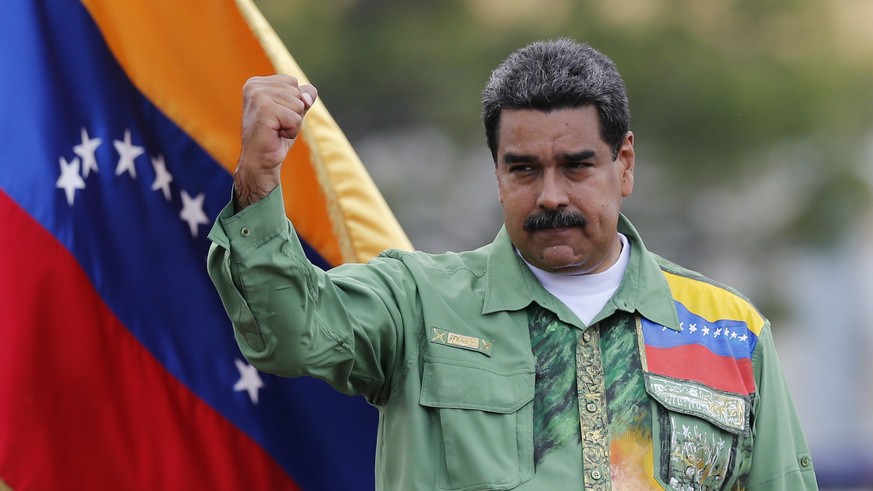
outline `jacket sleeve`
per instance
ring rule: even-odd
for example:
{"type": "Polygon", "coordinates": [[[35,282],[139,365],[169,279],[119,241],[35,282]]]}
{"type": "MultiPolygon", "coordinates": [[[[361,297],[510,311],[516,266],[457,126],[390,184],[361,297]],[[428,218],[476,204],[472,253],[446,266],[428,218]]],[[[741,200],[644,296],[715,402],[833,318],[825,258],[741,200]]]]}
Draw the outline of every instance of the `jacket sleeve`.
{"type": "Polygon", "coordinates": [[[287,377],[310,376],[324,380],[340,392],[364,395],[370,402],[379,405],[387,398],[394,366],[401,358],[403,328],[406,320],[418,318],[415,285],[401,261],[380,257],[365,265],[347,265],[325,272],[309,262],[292,225],[285,215],[281,188],[277,188],[267,197],[234,215],[232,202],[220,213],[209,236],[212,242],[207,261],[208,271],[234,327],[235,335],[242,354],[259,370],[287,377]]]}
{"type": "Polygon", "coordinates": [[[761,333],[753,358],[755,376],[758,387],[757,399],[753,412],[753,426],[754,448],[747,490],[790,491],[818,490],[810,453],[794,408],[774,346],[769,323],[766,323],[761,333]]]}

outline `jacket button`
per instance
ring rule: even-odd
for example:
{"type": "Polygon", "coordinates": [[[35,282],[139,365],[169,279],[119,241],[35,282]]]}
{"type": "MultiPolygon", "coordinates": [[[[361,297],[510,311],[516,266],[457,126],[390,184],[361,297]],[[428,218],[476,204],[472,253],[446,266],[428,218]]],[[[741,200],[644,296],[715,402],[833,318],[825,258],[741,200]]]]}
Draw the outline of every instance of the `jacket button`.
{"type": "Polygon", "coordinates": [[[592,403],[588,403],[586,406],[586,410],[589,412],[596,412],[597,408],[596,404],[592,403]]]}
{"type": "Polygon", "coordinates": [[[587,331],[585,331],[582,336],[584,342],[590,342],[591,338],[591,334],[587,331]]]}
{"type": "Polygon", "coordinates": [[[803,456],[801,459],[800,463],[802,467],[809,467],[811,463],[811,460],[809,456],[803,456]]]}
{"type": "Polygon", "coordinates": [[[595,469],[591,473],[591,477],[595,480],[599,480],[601,477],[601,475],[600,471],[595,469]]]}
{"type": "Polygon", "coordinates": [[[249,228],[247,227],[243,227],[240,232],[240,233],[243,237],[247,237],[250,236],[251,232],[249,228]]]}

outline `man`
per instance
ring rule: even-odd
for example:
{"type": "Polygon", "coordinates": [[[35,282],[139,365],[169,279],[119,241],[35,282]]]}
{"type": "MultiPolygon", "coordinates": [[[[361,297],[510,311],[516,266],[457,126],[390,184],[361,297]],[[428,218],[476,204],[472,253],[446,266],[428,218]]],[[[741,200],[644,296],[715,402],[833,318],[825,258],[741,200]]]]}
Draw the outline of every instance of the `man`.
{"type": "Polygon", "coordinates": [[[323,379],[341,392],[362,395],[381,411],[377,456],[377,488],[397,490],[744,489],[793,490],[816,489],[810,457],[775,354],[768,321],[739,293],[649,253],[631,223],[620,213],[622,200],[633,191],[635,157],[624,85],[611,60],[588,46],[565,39],[535,43],[512,54],[493,74],[483,94],[483,117],[506,223],[492,243],[474,251],[434,255],[389,250],[365,265],[349,264],[324,273],[307,262],[291,223],[284,216],[279,178],[280,167],[317,92],[286,75],[248,81],[244,91],[243,149],[235,179],[233,201],[220,215],[210,236],[209,271],[232,319],[242,353],[260,370],[290,377],[307,375],[323,379]]]}

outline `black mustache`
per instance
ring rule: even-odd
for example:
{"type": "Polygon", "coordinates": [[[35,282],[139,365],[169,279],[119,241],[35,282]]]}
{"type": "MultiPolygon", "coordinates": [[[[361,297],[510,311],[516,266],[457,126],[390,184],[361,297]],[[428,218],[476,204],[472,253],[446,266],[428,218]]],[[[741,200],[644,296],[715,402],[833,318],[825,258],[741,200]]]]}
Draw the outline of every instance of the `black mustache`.
{"type": "Polygon", "coordinates": [[[543,210],[528,217],[523,224],[523,229],[528,232],[558,228],[571,227],[577,227],[584,228],[587,224],[587,220],[581,214],[563,210],[543,210]]]}

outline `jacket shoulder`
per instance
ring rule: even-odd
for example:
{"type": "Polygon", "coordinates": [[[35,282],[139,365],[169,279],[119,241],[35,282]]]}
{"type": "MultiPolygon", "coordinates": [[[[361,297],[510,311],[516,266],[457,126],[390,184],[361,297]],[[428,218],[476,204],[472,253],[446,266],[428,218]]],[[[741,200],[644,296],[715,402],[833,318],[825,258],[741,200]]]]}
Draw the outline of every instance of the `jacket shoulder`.
{"type": "Polygon", "coordinates": [[[400,261],[413,272],[417,271],[450,275],[461,272],[466,272],[480,278],[486,272],[489,254],[481,249],[470,251],[458,252],[430,253],[419,251],[408,251],[389,249],[380,254],[379,258],[391,259],[400,261]]]}

